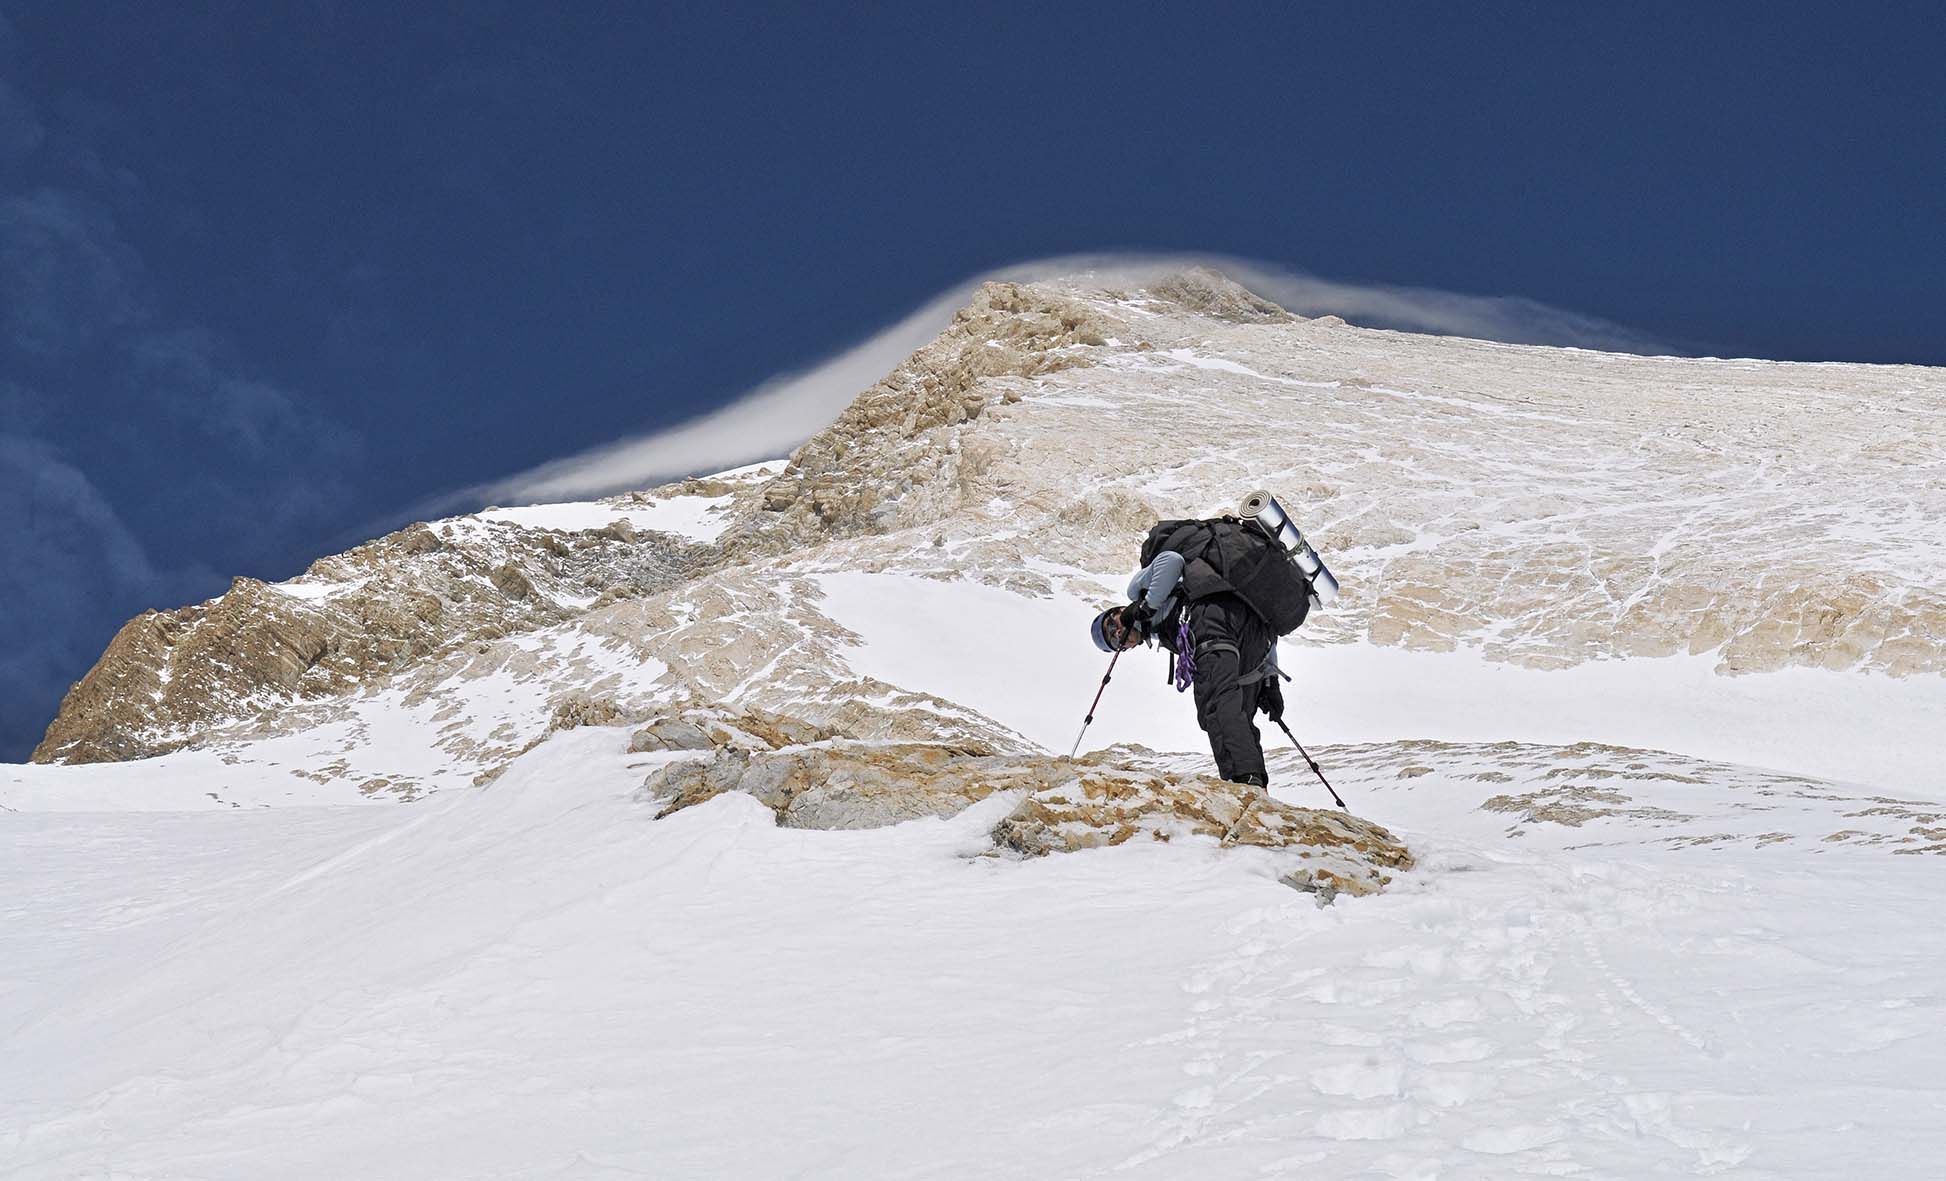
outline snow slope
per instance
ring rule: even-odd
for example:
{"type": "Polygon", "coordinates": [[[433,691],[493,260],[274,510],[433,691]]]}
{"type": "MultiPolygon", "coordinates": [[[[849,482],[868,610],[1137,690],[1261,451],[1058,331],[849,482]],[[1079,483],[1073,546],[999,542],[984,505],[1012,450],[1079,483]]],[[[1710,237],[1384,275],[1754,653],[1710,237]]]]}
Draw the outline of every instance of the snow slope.
{"type": "MultiPolygon", "coordinates": [[[[1179,1176],[1864,1175],[1946,1153],[1946,1014],[1936,859],[1798,842],[1651,843],[1627,816],[1508,839],[1471,755],[1402,782],[1393,761],[1332,760],[1342,792],[1410,840],[1423,864],[1386,895],[1327,907],[1278,885],[1251,857],[1206,846],[1129,846],[1025,863],[976,857],[992,808],[870,832],[778,830],[768,810],[734,794],[656,823],[634,793],[655,756],[629,755],[619,729],[558,734],[482,793],[456,793],[404,809],[313,808],[167,814],[15,814],[0,829],[7,882],[0,1164],[16,1177],[540,1177],[1179,1176]]],[[[1831,803],[1800,798],[1762,818],[1765,828],[1814,839],[1836,822],[1831,803]]],[[[1315,796],[1281,755],[1274,765],[1288,798],[1315,796]]],[[[1660,834],[1709,835],[1722,823],[1708,816],[1660,834]]]]}
{"type": "MultiPolygon", "coordinates": [[[[0,766],[0,1176],[28,1178],[1218,1177],[1865,1176],[1919,1174],[1946,1156],[1946,937],[1937,921],[1946,830],[1939,595],[1942,379],[1936,371],[1624,357],[1366,332],[1324,322],[1225,319],[1223,300],[1072,284],[999,294],[963,352],[908,368],[826,448],[837,467],[769,469],[580,505],[510,508],[436,523],[424,536],[480,550],[480,569],[570,557],[534,585],[453,570],[400,584],[459,624],[409,666],[367,669],[336,697],[250,701],[161,758],[80,766],[0,766]],[[1025,860],[986,855],[1004,794],[953,817],[862,831],[798,831],[734,792],[660,820],[643,782],[676,754],[629,752],[634,722],[698,702],[783,712],[871,741],[927,738],[1013,752],[1066,751],[1104,668],[1084,621],[1121,589],[1135,534],[1157,515],[1214,511],[1257,484],[1285,495],[1346,585],[1346,598],[1285,645],[1294,726],[1355,811],[1403,837],[1419,862],[1380,895],[1325,904],[1280,884],[1270,855],[1193,838],[1025,860]],[[626,596],[600,586],[632,568],[628,532],[654,530],[748,557],[626,596]],[[916,427],[929,389],[960,414],[916,427]]],[[[1084,745],[1142,742],[1185,772],[1208,766],[1200,732],[1151,651],[1124,658],[1084,745]]],[[[300,604],[335,604],[397,573],[391,548],[273,589],[300,604]]],[[[1324,792],[1280,741],[1269,743],[1275,795],[1314,807],[1324,792]]]]}
{"type": "MultiPolygon", "coordinates": [[[[1890,678],[1799,668],[1728,678],[1714,674],[1710,657],[1673,656],[1536,669],[1484,659],[1476,650],[1418,652],[1363,643],[1306,644],[1301,631],[1280,645],[1294,729],[1338,743],[1425,739],[1464,742],[1601,743],[1681,752],[1706,758],[1879,786],[1946,802],[1937,736],[1946,734],[1946,695],[1939,678],[1890,678]]],[[[1050,750],[1067,751],[1107,661],[1089,646],[1073,643],[1077,620],[1089,619],[1097,604],[1060,594],[1037,600],[975,583],[938,581],[895,574],[836,573],[819,575],[823,611],[861,641],[846,657],[852,669],[894,684],[925,689],[975,709],[1050,750]],[[941,629],[939,620],[979,620],[978,627],[941,629]]],[[[1082,749],[1133,741],[1164,750],[1206,750],[1189,701],[1163,683],[1168,658],[1153,649],[1125,655],[1082,749]]]]}

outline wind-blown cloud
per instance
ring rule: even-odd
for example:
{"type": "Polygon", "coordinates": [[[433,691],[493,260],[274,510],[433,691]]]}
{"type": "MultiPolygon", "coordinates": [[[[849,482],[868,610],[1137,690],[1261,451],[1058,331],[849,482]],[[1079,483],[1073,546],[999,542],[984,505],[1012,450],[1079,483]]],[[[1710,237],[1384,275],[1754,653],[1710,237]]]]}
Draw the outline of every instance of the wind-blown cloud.
{"type": "Polygon", "coordinates": [[[717,410],[669,428],[598,447],[441,498],[420,507],[424,516],[494,503],[528,503],[602,495],[784,455],[829,423],[853,398],[942,331],[983,281],[1025,281],[1086,273],[1134,287],[1186,266],[1212,266],[1301,316],[1335,315],[1362,326],[1502,341],[1643,353],[1669,353],[1669,347],[1622,325],[1520,297],[1487,297],[1415,287],[1345,283],[1242,258],[1202,254],[1119,253],[1058,256],[1015,264],[958,283],[892,325],[812,367],[771,378],[717,410]]]}
{"type": "Polygon", "coordinates": [[[181,446],[213,458],[194,474],[202,510],[218,527],[254,530],[268,536],[310,533],[329,526],[352,490],[348,484],[363,452],[363,438],[320,410],[312,400],[252,374],[225,339],[203,329],[179,328],[145,332],[125,340],[126,381],[132,395],[146,402],[153,427],[169,426],[181,446]]]}
{"type": "Polygon", "coordinates": [[[1290,270],[1237,261],[1215,263],[1246,286],[1295,313],[1309,317],[1336,315],[1359,326],[1523,344],[1546,345],[1653,355],[1682,351],[1645,333],[1608,320],[1518,296],[1482,296],[1420,287],[1345,283],[1290,270]]]}
{"type": "Polygon", "coordinates": [[[977,288],[979,280],[970,280],[945,291],[899,321],[809,369],[775,376],[718,409],[670,428],[596,448],[528,470],[510,478],[463,490],[428,506],[431,512],[490,503],[524,503],[602,494],[708,470],[721,470],[787,453],[829,423],[853,399],[938,334],[977,288]]]}
{"type": "Polygon", "coordinates": [[[301,447],[306,455],[335,463],[347,459],[357,440],[316,409],[308,400],[263,379],[247,376],[246,369],[223,338],[198,328],[145,332],[126,342],[129,382],[159,408],[221,446],[233,466],[247,467],[273,461],[287,465],[293,451],[301,447]]]}

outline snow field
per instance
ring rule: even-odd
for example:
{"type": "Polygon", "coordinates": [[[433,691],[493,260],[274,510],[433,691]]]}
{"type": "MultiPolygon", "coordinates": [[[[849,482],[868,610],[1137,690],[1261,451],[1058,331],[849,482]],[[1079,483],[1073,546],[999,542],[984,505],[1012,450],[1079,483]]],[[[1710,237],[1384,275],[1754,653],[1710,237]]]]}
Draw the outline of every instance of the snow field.
{"type": "MultiPolygon", "coordinates": [[[[1571,848],[1589,828],[1507,841],[1475,806],[1494,786],[1440,771],[1402,784],[1384,767],[1340,775],[1339,788],[1406,836],[1423,860],[1386,895],[1325,906],[1273,882],[1268,859],[1202,842],[1131,846],[1027,862],[973,856],[1010,800],[995,799],[955,818],[863,832],[783,831],[756,802],[733,794],[657,823],[636,789],[661,756],[631,755],[620,727],[557,734],[483,792],[450,793],[406,808],[11,815],[0,829],[7,921],[0,929],[0,1171],[11,1177],[541,1177],[1180,1176],[1851,1175],[1946,1154],[1946,1092],[1936,862],[1838,846],[1808,865],[1780,846],[1571,848]]],[[[1274,764],[1284,798],[1313,802],[1291,759],[1274,764]]],[[[1591,825],[1627,842],[1627,821],[1591,825]]]]}
{"type": "MultiPolygon", "coordinates": [[[[1946,801],[1936,735],[1946,735],[1946,679],[1841,673],[1801,668],[1734,677],[1716,675],[1708,655],[1589,663],[1556,671],[1488,661],[1475,651],[1416,652],[1361,643],[1318,645],[1302,641],[1302,630],[1280,645],[1290,725],[1306,745],[1428,739],[1461,742],[1611,743],[1862,783],[1946,801]]],[[[864,641],[846,657],[857,671],[909,689],[931,692],[983,713],[1051,751],[1068,751],[1109,661],[1088,641],[1087,624],[1099,607],[1127,599],[1117,584],[1090,603],[1059,594],[1038,600],[971,582],[848,572],[817,575],[825,596],[819,609],[864,641]]],[[[1123,653],[1083,747],[1087,751],[1129,741],[1162,750],[1208,752],[1189,697],[1164,684],[1165,656],[1151,647],[1123,653]]]]}
{"type": "MultiPolygon", "coordinates": [[[[546,716],[558,679],[484,666],[422,698],[388,687],[298,732],[117,766],[0,768],[0,1174],[24,1178],[1218,1177],[1875,1176],[1946,1160],[1946,938],[1936,922],[1940,861],[1910,852],[1923,812],[1881,793],[1946,799],[1935,756],[1946,713],[1939,680],[1816,672],[1717,677],[1708,658],[1606,661],[1548,673],[1449,652],[1286,643],[1293,724],[1355,810],[1402,835],[1421,862],[1381,896],[1326,906],[1276,883],[1271,857],[1194,840],[1027,861],[981,856],[1005,797],[953,818],[862,832],[783,831],[756,802],[733,794],[658,822],[637,788],[665,755],[630,755],[624,728],[558,733],[480,791],[469,754],[546,716]],[[435,796],[403,807],[322,807],[380,768],[435,796]],[[1589,756],[1414,746],[1416,740],[1613,744],[1681,753],[1589,756]],[[1761,767],[1871,787],[1781,780],[1761,767]],[[1545,816],[1556,788],[1581,807],[1545,816]]],[[[1104,582],[1097,602],[895,574],[820,573],[818,609],[859,638],[845,657],[855,671],[975,709],[1049,750],[1067,751],[1107,661],[1086,642],[1086,619],[1122,589],[1104,582]]],[[[1163,685],[1161,655],[1124,655],[1084,746],[1137,742],[1207,765],[1190,702],[1163,685]]],[[[571,531],[622,520],[704,541],[718,536],[722,498],[675,497],[647,506],[586,503],[490,511],[484,520],[571,531]]],[[[510,640],[589,685],[647,695],[664,668],[567,625],[510,640]]],[[[1103,367],[1333,389],[1181,347],[1103,367]]],[[[1920,568],[1936,539],[1917,510],[1855,535],[1885,569],[1920,568]]],[[[1344,402],[1406,400],[1500,419],[1577,420],[1368,383],[1344,402]]],[[[1323,791],[1273,735],[1274,792],[1293,804],[1323,804],[1323,791]]],[[[1047,405],[1128,406],[1094,397],[1079,370],[1047,405]]],[[[1188,468],[1142,475],[1148,490],[1207,482],[1188,468]]],[[[316,600],[342,588],[295,582],[279,589],[316,600]]]]}

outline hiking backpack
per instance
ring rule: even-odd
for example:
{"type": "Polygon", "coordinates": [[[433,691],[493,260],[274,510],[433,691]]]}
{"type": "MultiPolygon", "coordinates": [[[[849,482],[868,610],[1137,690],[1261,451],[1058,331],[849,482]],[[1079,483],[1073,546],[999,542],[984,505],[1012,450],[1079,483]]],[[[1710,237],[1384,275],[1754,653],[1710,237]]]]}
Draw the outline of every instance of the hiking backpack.
{"type": "Polygon", "coordinates": [[[1235,593],[1281,637],[1297,629],[1307,617],[1311,599],[1312,585],[1288,554],[1256,521],[1227,516],[1211,519],[1161,521],[1149,531],[1139,555],[1144,568],[1162,551],[1176,552],[1186,560],[1180,588],[1185,603],[1223,592],[1235,593]]]}

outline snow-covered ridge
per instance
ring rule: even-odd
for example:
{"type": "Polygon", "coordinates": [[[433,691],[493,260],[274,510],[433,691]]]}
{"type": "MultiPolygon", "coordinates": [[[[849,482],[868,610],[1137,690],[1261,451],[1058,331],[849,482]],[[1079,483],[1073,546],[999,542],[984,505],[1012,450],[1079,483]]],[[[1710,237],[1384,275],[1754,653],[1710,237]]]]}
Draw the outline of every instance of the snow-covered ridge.
{"type": "MultiPolygon", "coordinates": [[[[1922,369],[1639,358],[1416,337],[1293,318],[1205,275],[1128,291],[1093,280],[993,288],[788,463],[585,504],[501,509],[418,526],[318,563],[301,578],[130,623],[62,715],[104,763],[0,767],[0,1169],[8,1177],[1234,1176],[1890,1176],[1944,1156],[1938,869],[1946,838],[1939,596],[1943,375],[1922,369]],[[1275,489],[1341,577],[1347,595],[1285,645],[1292,725],[1355,812],[1410,848],[1379,894],[1322,907],[1230,795],[1194,794],[1208,752],[1150,652],[1123,658],[1077,764],[1060,760],[1103,671],[1084,622],[1122,589],[1137,538],[1157,516],[1221,511],[1252,486],[1275,489]],[[1128,810],[1092,806],[1120,781],[1148,784],[1128,810]],[[840,832],[870,807],[922,819],[840,832]],[[1159,808],[1172,783],[1196,822],[1159,808]]],[[[1286,820],[1326,801],[1310,770],[1272,735],[1272,811],[1286,820]]]]}
{"type": "MultiPolygon", "coordinates": [[[[965,696],[959,662],[884,663],[898,645],[857,640],[896,621],[977,612],[975,639],[1021,632],[1063,666],[1035,686],[1086,682],[1091,650],[1060,647],[1067,622],[1118,591],[1138,535],[1157,517],[1224,511],[1242,490],[1266,485],[1282,496],[1344,581],[1346,596],[1296,638],[1327,650],[1289,666],[1335,680],[1320,718],[1346,737],[1494,737],[1536,741],[1590,739],[1741,759],[1768,749],[1767,765],[1926,789],[1932,775],[1895,736],[1940,728],[1946,604],[1931,572],[1946,567],[1946,459],[1923,441],[1946,416],[1946,382],[1936,370],[1648,358],[1377,332],[1291,317],[1208,279],[1139,293],[1081,281],[989,287],[945,334],[872,389],[788,462],[584,504],[503,508],[433,523],[331,559],[279,588],[242,587],[204,607],[134,622],[51,731],[48,757],[85,742],[91,758],[237,743],[343,725],[389,691],[438,718],[444,772],[388,772],[350,728],[325,766],[347,768],[336,779],[411,794],[484,777],[545,731],[552,710],[574,696],[610,697],[635,714],[691,700],[770,708],[882,737],[925,730],[1040,750],[1063,724],[965,696]],[[1468,727],[1434,698],[1404,709],[1387,683],[1460,683],[1471,685],[1468,727]],[[527,715],[473,726],[476,695],[498,682],[527,715]],[[1852,692],[1873,702],[1871,734],[1829,703],[1852,692]],[[914,576],[947,597],[926,605],[884,575],[914,576]],[[1550,696],[1614,702],[1605,709],[1536,710],[1550,696]],[[832,606],[826,572],[868,579],[832,606]],[[1480,696],[1509,692],[1524,704],[1484,710],[1480,696]]],[[[1103,741],[1168,734],[1178,748],[1198,743],[1156,702],[1103,741]]],[[[1021,645],[974,644],[968,660],[1021,645]]]]}
{"type": "MultiPolygon", "coordinates": [[[[599,663],[584,640],[570,640],[555,663],[552,631],[600,603],[657,592],[720,560],[714,541],[729,525],[737,502],[781,466],[780,461],[595,502],[490,510],[416,525],[348,552],[319,560],[298,578],[271,585],[240,578],[228,593],[201,605],[132,620],[65,704],[37,757],[85,762],[136,757],[275,734],[289,738],[363,714],[387,694],[425,701],[424,664],[441,663],[432,680],[443,683],[454,671],[450,660],[474,640],[514,640],[495,665],[549,669],[548,689],[519,696],[534,715],[516,722],[520,741],[446,735],[447,752],[467,756],[473,767],[441,781],[465,782],[533,739],[554,705],[587,683],[599,663]]],[[[414,795],[425,776],[396,769],[357,777],[361,790],[414,795]]],[[[452,683],[451,700],[433,713],[443,721],[459,713],[471,717],[475,674],[452,683]]],[[[360,760],[355,736],[338,759],[312,760],[347,778],[360,760]]],[[[631,668],[654,665],[643,655],[631,668]]]]}
{"type": "Polygon", "coordinates": [[[636,532],[654,531],[673,534],[698,543],[716,542],[732,523],[729,513],[736,499],[734,488],[775,476],[786,464],[780,460],[744,466],[709,477],[705,486],[716,492],[685,491],[682,484],[674,494],[629,494],[598,501],[546,504],[486,509],[457,521],[507,522],[529,528],[576,532],[604,529],[624,521],[636,532]]]}

